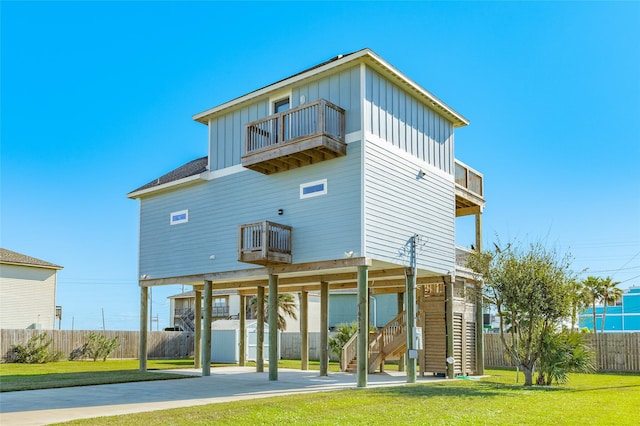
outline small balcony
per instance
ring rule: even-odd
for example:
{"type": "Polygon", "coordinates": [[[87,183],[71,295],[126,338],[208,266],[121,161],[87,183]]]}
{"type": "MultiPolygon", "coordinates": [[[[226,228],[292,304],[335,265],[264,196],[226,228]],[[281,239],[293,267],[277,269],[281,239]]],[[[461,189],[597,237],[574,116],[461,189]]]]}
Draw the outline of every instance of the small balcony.
{"type": "Polygon", "coordinates": [[[479,213],[485,205],[484,192],[484,179],[482,174],[461,162],[455,159],[455,183],[456,205],[456,216],[462,216],[479,213]]]}
{"type": "Polygon", "coordinates": [[[247,124],[245,130],[245,150],[241,160],[243,166],[267,175],[308,165],[346,155],[345,130],[345,110],[323,99],[281,112],[247,124]]]}
{"type": "Polygon", "coordinates": [[[238,261],[248,263],[261,265],[265,266],[279,264],[288,264],[292,263],[292,227],[267,221],[239,225],[239,236],[238,261]]]}

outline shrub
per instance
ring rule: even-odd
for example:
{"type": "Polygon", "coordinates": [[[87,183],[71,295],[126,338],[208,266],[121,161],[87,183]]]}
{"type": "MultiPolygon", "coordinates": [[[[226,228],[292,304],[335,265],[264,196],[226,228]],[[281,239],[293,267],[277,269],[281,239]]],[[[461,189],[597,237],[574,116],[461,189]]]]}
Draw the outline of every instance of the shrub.
{"type": "MultiPolygon", "coordinates": [[[[341,358],[342,350],[343,347],[352,336],[357,333],[357,323],[354,322],[349,324],[344,323],[337,326],[336,330],[337,332],[333,337],[329,339],[329,344],[331,352],[335,354],[337,357],[341,358]]],[[[340,366],[343,368],[346,366],[340,366]]]]}
{"type": "Polygon", "coordinates": [[[14,362],[18,363],[35,364],[40,364],[58,361],[64,356],[60,351],[53,351],[50,347],[54,339],[47,339],[47,333],[40,333],[31,337],[25,345],[16,345],[12,348],[15,357],[14,362]]]}
{"type": "Polygon", "coordinates": [[[108,357],[119,345],[118,340],[118,336],[116,336],[112,339],[108,339],[103,335],[91,332],[88,337],[88,342],[85,344],[86,348],[86,355],[95,362],[99,358],[105,361],[108,357]]]}
{"type": "Polygon", "coordinates": [[[90,332],[88,336],[88,341],[81,346],[73,350],[69,356],[69,360],[77,360],[85,358],[93,359],[94,363],[98,359],[105,361],[108,357],[119,345],[118,340],[118,336],[116,336],[112,339],[107,339],[104,335],[98,334],[94,332],[90,332]]]}
{"type": "Polygon", "coordinates": [[[555,381],[557,385],[567,383],[569,372],[590,373],[595,372],[595,363],[593,351],[585,344],[583,336],[578,333],[569,333],[565,331],[563,332],[549,332],[543,336],[541,347],[542,349],[540,357],[537,362],[538,372],[537,384],[542,385],[550,385],[555,381]]]}

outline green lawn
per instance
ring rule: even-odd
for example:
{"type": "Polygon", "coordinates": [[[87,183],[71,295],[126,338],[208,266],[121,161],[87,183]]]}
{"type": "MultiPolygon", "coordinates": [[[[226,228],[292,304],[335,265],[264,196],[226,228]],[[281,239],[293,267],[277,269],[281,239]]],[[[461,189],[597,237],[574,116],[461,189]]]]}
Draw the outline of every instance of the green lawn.
{"type": "Polygon", "coordinates": [[[567,385],[547,388],[533,387],[527,388],[515,383],[515,372],[489,369],[491,377],[481,380],[460,380],[395,387],[338,391],[216,404],[130,415],[81,420],[70,424],[115,425],[164,424],[180,425],[295,424],[327,424],[336,425],[369,424],[392,425],[400,424],[461,425],[622,425],[638,425],[637,405],[640,400],[640,375],[599,374],[595,375],[572,374],[567,385]]]}
{"type": "MultiPolygon", "coordinates": [[[[167,373],[147,372],[138,371],[138,360],[107,360],[106,362],[98,361],[65,361],[42,364],[20,364],[12,363],[0,364],[0,392],[55,388],[101,384],[108,384],[141,381],[190,378],[186,376],[167,373]]],[[[193,367],[193,361],[185,360],[148,360],[148,370],[155,370],[193,367]]]]}
{"type": "MultiPolygon", "coordinates": [[[[168,373],[148,372],[138,372],[138,360],[107,360],[106,362],[98,361],[65,361],[42,364],[18,364],[14,363],[0,364],[0,392],[42,389],[101,384],[107,384],[155,380],[180,379],[194,377],[168,373]]],[[[161,370],[183,368],[193,368],[193,360],[147,360],[147,370],[161,370]]],[[[298,369],[302,366],[299,360],[282,360],[278,363],[280,368],[289,368],[298,369]]],[[[309,361],[309,369],[319,370],[319,362],[309,361]]],[[[331,362],[329,366],[329,371],[339,371],[339,364],[331,362]]],[[[213,368],[228,364],[212,364],[213,368]]],[[[248,366],[255,366],[255,363],[249,363],[248,366]]],[[[268,364],[264,364],[266,369],[268,364]]]]}

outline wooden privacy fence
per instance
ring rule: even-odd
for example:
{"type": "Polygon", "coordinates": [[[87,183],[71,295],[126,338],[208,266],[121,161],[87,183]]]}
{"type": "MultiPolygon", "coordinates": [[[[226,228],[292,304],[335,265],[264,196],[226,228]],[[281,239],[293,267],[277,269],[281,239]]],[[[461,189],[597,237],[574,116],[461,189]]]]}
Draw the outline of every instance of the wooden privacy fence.
{"type": "MultiPolygon", "coordinates": [[[[0,333],[1,362],[12,361],[12,348],[16,345],[25,345],[31,337],[37,334],[46,333],[48,337],[53,339],[52,349],[63,353],[68,358],[72,351],[81,347],[88,342],[88,337],[91,332],[104,336],[108,339],[112,339],[117,335],[119,345],[110,356],[110,358],[125,359],[139,359],[139,331],[123,331],[57,330],[4,329],[0,333]]],[[[153,331],[148,333],[148,358],[163,359],[172,359],[193,357],[194,345],[194,332],[166,331],[153,331]]]]}
{"type": "MultiPolygon", "coordinates": [[[[596,364],[599,371],[620,372],[640,372],[640,333],[598,333],[596,334],[584,334],[585,342],[596,351],[596,364]]],[[[485,364],[486,367],[510,367],[514,366],[506,359],[502,343],[499,334],[485,334],[484,344],[485,364]]]]}

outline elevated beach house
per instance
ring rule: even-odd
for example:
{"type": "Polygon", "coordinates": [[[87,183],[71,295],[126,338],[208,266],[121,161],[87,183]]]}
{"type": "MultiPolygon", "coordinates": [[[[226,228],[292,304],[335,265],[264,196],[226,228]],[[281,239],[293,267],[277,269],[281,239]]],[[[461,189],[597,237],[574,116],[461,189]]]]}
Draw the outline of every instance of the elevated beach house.
{"type": "MultiPolygon", "coordinates": [[[[302,368],[306,367],[308,349],[305,336],[308,331],[306,297],[310,291],[320,291],[321,350],[327,350],[328,293],[333,289],[356,289],[357,297],[349,308],[358,314],[358,335],[343,351],[343,365],[351,364],[357,372],[357,385],[366,387],[368,374],[384,367],[385,359],[406,359],[407,382],[415,381],[416,373],[448,375],[483,373],[481,312],[477,278],[465,266],[466,250],[455,246],[456,217],[475,215],[475,248],[481,245],[481,215],[485,204],[482,174],[454,158],[454,130],[468,124],[468,120],[368,48],[335,58],[195,115],[193,119],[209,128],[208,155],[192,161],[129,193],[127,197],[139,200],[139,262],[141,298],[141,370],[146,368],[146,344],[148,287],[178,283],[191,286],[196,293],[196,341],[196,364],[209,376],[212,290],[238,290],[245,298],[255,294],[275,301],[279,292],[300,293],[302,368]],[[370,295],[397,294],[398,315],[387,324],[375,330],[368,328],[370,295]]],[[[275,304],[269,304],[269,313],[258,312],[258,331],[268,315],[270,329],[276,329],[275,304]]],[[[269,380],[278,380],[277,363],[269,363],[269,380]]],[[[277,357],[277,341],[269,341],[270,360],[277,357]]],[[[321,375],[326,375],[328,355],[321,358],[321,375]]],[[[263,368],[259,335],[257,371],[263,368]]]]}

